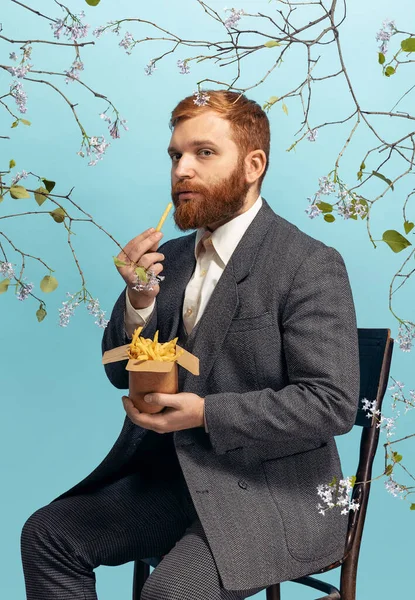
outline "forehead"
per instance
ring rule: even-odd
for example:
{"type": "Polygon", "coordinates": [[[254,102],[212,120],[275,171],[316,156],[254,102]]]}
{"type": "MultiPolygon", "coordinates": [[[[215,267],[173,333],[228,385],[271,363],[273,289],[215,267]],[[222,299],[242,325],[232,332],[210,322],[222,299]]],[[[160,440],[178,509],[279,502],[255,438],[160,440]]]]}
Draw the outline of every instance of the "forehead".
{"type": "Polygon", "coordinates": [[[232,137],[231,123],[213,111],[206,111],[200,115],[180,121],[174,128],[170,142],[170,146],[184,146],[191,143],[195,140],[209,140],[218,145],[235,146],[232,137]]]}

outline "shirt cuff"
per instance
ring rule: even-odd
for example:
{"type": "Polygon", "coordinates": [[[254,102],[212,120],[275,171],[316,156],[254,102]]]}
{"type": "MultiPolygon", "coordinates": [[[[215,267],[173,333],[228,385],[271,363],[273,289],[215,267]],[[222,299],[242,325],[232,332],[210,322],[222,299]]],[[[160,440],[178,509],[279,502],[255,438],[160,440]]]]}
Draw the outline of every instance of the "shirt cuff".
{"type": "Polygon", "coordinates": [[[135,309],[132,305],[129,299],[128,292],[128,287],[126,290],[126,306],[124,318],[124,325],[126,334],[129,339],[131,339],[135,329],[140,326],[144,326],[151,315],[154,309],[156,298],[154,298],[152,303],[149,307],[140,309],[135,309]]]}

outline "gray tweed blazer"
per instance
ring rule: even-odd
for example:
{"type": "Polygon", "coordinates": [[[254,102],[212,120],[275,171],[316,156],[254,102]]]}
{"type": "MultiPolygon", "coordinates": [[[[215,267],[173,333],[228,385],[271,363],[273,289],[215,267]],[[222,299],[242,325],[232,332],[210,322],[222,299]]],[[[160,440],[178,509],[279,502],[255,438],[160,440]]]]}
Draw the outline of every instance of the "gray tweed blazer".
{"type": "MultiPolygon", "coordinates": [[[[348,519],[337,508],[323,516],[318,513],[317,485],[342,476],[334,436],[347,433],[354,423],[358,403],[359,385],[358,340],[354,305],[348,277],[342,257],[336,250],[309,236],[281,217],[263,199],[263,205],[238,244],[215,289],[200,321],[187,340],[186,348],[200,358],[200,376],[195,376],[181,368],[179,390],[193,392],[204,397],[209,434],[202,427],[174,432],[174,443],[183,473],[217,565],[224,587],[231,590],[261,587],[314,572],[342,556],[348,519]]],[[[186,286],[194,270],[195,232],[166,242],[159,248],[165,255],[162,285],[152,316],[142,334],[151,338],[158,328],[161,342],[177,336],[186,286]]],[[[60,497],[74,494],[104,481],[119,472],[140,443],[146,431],[126,418],[120,436],[106,458],[88,477],[60,497]]],[[[128,343],[124,330],[124,290],[115,306],[103,339],[103,351],[128,343]]],[[[109,380],[119,389],[129,388],[125,361],[105,366],[109,380]]]]}

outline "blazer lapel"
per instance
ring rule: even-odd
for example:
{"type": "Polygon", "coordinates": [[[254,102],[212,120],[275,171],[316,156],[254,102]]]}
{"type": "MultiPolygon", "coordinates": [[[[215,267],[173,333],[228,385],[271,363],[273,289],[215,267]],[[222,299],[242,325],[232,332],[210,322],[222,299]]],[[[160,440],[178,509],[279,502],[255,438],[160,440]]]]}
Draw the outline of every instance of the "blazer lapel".
{"type": "MultiPolygon", "coordinates": [[[[197,325],[190,334],[187,340],[186,349],[200,359],[200,373],[198,377],[185,370],[181,379],[183,392],[187,388],[198,389],[206,380],[216,359],[235,313],[238,306],[238,283],[247,277],[253,267],[258,251],[271,223],[275,218],[275,214],[263,198],[263,205],[241,239],[224,270],[197,325]]],[[[184,297],[184,289],[179,306],[176,303],[176,310],[181,311],[184,297]]],[[[193,255],[193,269],[195,263],[193,255]]]]}

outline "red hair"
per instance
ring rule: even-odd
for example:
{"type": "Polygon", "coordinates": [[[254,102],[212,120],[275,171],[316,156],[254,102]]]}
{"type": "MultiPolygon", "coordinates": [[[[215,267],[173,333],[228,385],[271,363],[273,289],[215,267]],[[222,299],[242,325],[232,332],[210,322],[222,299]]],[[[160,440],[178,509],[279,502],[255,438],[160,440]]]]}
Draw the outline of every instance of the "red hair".
{"type": "Polygon", "coordinates": [[[180,120],[192,118],[208,111],[213,110],[230,122],[234,142],[238,145],[240,154],[246,156],[250,151],[262,149],[266,156],[266,164],[264,172],[258,180],[260,188],[269,166],[270,142],[270,129],[268,117],[259,104],[243,95],[235,92],[223,90],[203,90],[210,97],[206,104],[201,106],[194,104],[195,96],[188,96],[179,102],[172,112],[169,125],[172,130],[180,120]]]}

